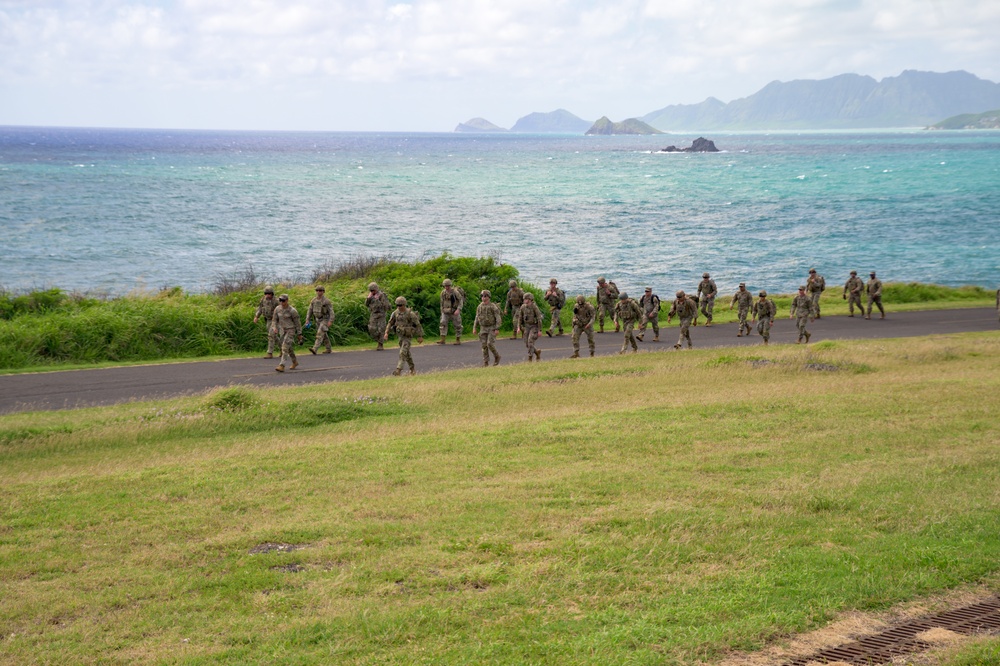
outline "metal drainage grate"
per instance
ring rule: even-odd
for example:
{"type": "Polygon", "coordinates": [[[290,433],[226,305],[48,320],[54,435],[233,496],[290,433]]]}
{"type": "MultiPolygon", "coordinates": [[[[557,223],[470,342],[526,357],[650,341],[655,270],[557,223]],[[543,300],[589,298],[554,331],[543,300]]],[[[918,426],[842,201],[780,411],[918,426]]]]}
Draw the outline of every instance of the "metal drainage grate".
{"type": "Polygon", "coordinates": [[[891,662],[893,657],[930,648],[930,643],[917,639],[916,635],[936,627],[965,635],[1000,630],[1000,598],[995,598],[977,604],[914,620],[875,635],[836,647],[825,649],[808,656],[795,658],[782,666],[805,666],[811,663],[824,664],[837,661],[863,666],[869,666],[891,662]]]}

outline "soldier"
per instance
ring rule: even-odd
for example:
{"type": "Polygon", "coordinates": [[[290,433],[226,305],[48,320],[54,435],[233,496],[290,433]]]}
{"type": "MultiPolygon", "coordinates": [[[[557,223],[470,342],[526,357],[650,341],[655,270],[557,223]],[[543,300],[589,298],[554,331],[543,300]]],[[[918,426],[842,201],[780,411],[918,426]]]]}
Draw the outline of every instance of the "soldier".
{"type": "Polygon", "coordinates": [[[809,276],[807,280],[806,286],[808,294],[813,304],[814,316],[815,320],[820,318],[820,300],[822,292],[825,291],[825,279],[817,273],[816,269],[812,268],[809,272],[809,276]]]}
{"type": "Polygon", "coordinates": [[[604,334],[604,326],[605,314],[613,320],[613,310],[617,294],[613,294],[611,289],[604,277],[599,277],[597,281],[597,292],[596,296],[598,323],[600,328],[599,332],[604,334]]]}
{"type": "Polygon", "coordinates": [[[296,309],[290,305],[288,294],[283,294],[278,297],[279,305],[275,309],[272,316],[271,325],[274,334],[280,341],[281,361],[275,370],[279,372],[284,372],[287,364],[291,362],[290,369],[295,369],[298,365],[297,358],[294,350],[296,339],[301,344],[303,340],[301,320],[296,309]]]}
{"type": "Polygon", "coordinates": [[[753,303],[752,294],[746,290],[746,284],[741,282],[738,289],[735,293],[728,309],[732,310],[734,305],[738,305],[738,311],[739,329],[737,337],[742,337],[745,328],[747,337],[751,334],[752,330],[751,325],[747,321],[748,314],[753,303]]]}
{"type": "Polygon", "coordinates": [[[368,327],[369,334],[377,341],[377,350],[384,350],[383,341],[384,330],[386,326],[388,313],[390,309],[390,305],[388,297],[385,293],[381,291],[377,283],[373,282],[368,285],[369,294],[365,301],[365,305],[369,310],[370,314],[368,327]]]}
{"type": "Polygon", "coordinates": [[[687,341],[688,349],[692,348],[692,343],[689,329],[691,325],[697,326],[697,321],[698,307],[696,301],[686,295],[684,291],[681,290],[676,292],[676,297],[668,314],[668,325],[673,316],[677,315],[680,319],[680,335],[678,341],[674,346],[675,349],[681,349],[683,341],[687,341]]]}
{"type": "Polygon", "coordinates": [[[406,299],[401,296],[394,299],[397,307],[390,316],[382,340],[387,341],[390,333],[395,332],[398,338],[400,351],[397,366],[392,374],[400,377],[405,362],[408,366],[410,375],[415,375],[415,366],[410,351],[412,338],[416,336],[418,343],[422,343],[424,334],[419,315],[416,311],[408,308],[406,299]]]}
{"type": "Polygon", "coordinates": [[[625,354],[629,345],[631,345],[633,354],[638,351],[637,343],[633,332],[636,322],[644,316],[642,310],[634,299],[629,298],[626,292],[621,292],[619,296],[619,300],[615,307],[615,314],[616,320],[621,326],[624,331],[623,344],[619,354],[625,354]]]}
{"type": "Polygon", "coordinates": [[[867,298],[867,306],[866,319],[870,320],[873,304],[877,306],[881,314],[880,319],[885,319],[885,312],[881,302],[882,290],[882,282],[876,276],[876,271],[870,272],[870,278],[866,286],[867,298]]]}
{"type": "Polygon", "coordinates": [[[802,344],[803,338],[807,344],[811,336],[806,327],[807,323],[815,319],[815,305],[813,300],[810,296],[806,294],[806,286],[803,285],[798,288],[798,294],[792,299],[790,319],[796,319],[796,323],[798,331],[798,336],[797,343],[802,344]]]}
{"type": "Polygon", "coordinates": [[[718,290],[715,281],[711,279],[709,272],[704,272],[702,281],[698,284],[698,294],[701,305],[701,312],[707,319],[706,326],[712,326],[714,303],[718,290]]]}
{"type": "Polygon", "coordinates": [[[315,321],[317,328],[314,345],[308,349],[315,356],[319,347],[325,344],[324,354],[332,352],[332,346],[328,332],[334,318],[331,301],[325,297],[325,288],[321,285],[315,288],[316,295],[308,305],[305,327],[309,328],[311,319],[315,321]]]}
{"type": "Polygon", "coordinates": [[[509,280],[509,288],[506,297],[504,309],[504,314],[511,313],[512,317],[512,340],[517,338],[513,321],[516,317],[517,311],[521,306],[523,302],[524,292],[517,284],[516,280],[509,280]]]}
{"type": "Polygon", "coordinates": [[[278,344],[280,350],[280,343],[276,335],[273,331],[271,324],[273,313],[279,302],[274,297],[274,289],[269,285],[264,288],[264,295],[259,303],[254,316],[253,323],[257,323],[262,316],[264,318],[268,341],[267,353],[264,358],[268,359],[272,359],[275,345],[278,344]]]}
{"type": "Polygon", "coordinates": [[[998,315],[998,319],[1000,319],[1000,289],[997,290],[996,300],[998,315]]]}
{"type": "Polygon", "coordinates": [[[464,305],[464,293],[454,288],[451,279],[445,279],[442,283],[444,288],[440,294],[441,314],[439,329],[440,339],[437,343],[443,345],[447,336],[449,321],[453,324],[456,336],[455,345],[460,345],[463,328],[461,316],[461,311],[464,305]]]}
{"type": "Polygon", "coordinates": [[[515,329],[517,334],[522,334],[528,351],[528,361],[540,360],[541,350],[535,348],[535,342],[539,336],[542,323],[542,313],[534,301],[534,295],[528,291],[524,296],[524,301],[515,318],[515,329]]]}
{"type": "Polygon", "coordinates": [[[842,297],[847,300],[849,296],[849,317],[854,317],[854,307],[856,305],[860,313],[864,315],[864,308],[861,301],[861,295],[865,287],[864,283],[857,275],[857,271],[853,270],[850,273],[850,277],[845,284],[842,297]]]}
{"type": "Polygon", "coordinates": [[[595,355],[595,347],[593,325],[596,318],[596,310],[594,306],[588,302],[583,295],[579,295],[576,300],[576,304],[573,310],[573,332],[572,339],[574,352],[571,358],[579,358],[580,340],[581,334],[586,334],[588,341],[591,358],[595,355]]]}
{"type": "Polygon", "coordinates": [[[474,336],[479,329],[479,338],[482,346],[484,367],[489,366],[489,356],[492,351],[494,358],[494,365],[498,364],[501,358],[495,346],[496,339],[502,320],[502,314],[499,307],[491,301],[491,293],[487,290],[483,290],[480,294],[482,302],[477,309],[472,331],[474,336]]]}
{"type": "MultiPolygon", "coordinates": [[[[612,310],[613,312],[613,307],[617,302],[620,295],[619,290],[616,285],[613,281],[608,281],[608,289],[612,299],[612,310]]],[[[620,323],[616,317],[613,318],[615,326],[615,332],[619,332],[620,328],[620,323]]]]}
{"type": "Polygon", "coordinates": [[[769,337],[770,331],[773,326],[777,310],[776,305],[773,300],[767,298],[767,292],[763,290],[759,292],[759,300],[752,305],[752,313],[753,321],[757,323],[757,327],[758,333],[762,336],[765,345],[769,345],[769,337]]]}
{"type": "Polygon", "coordinates": [[[643,313],[640,325],[640,334],[636,336],[639,341],[643,341],[645,331],[648,324],[651,324],[654,334],[653,342],[659,342],[659,326],[658,322],[660,307],[660,300],[657,295],[653,294],[651,287],[646,287],[644,294],[639,301],[639,305],[643,313]]]}
{"type": "Polygon", "coordinates": [[[550,307],[550,327],[546,332],[549,337],[552,337],[554,331],[558,326],[558,335],[563,335],[564,333],[560,317],[561,309],[565,307],[566,299],[565,292],[557,287],[557,279],[553,278],[550,281],[550,288],[545,292],[544,298],[550,307]]]}

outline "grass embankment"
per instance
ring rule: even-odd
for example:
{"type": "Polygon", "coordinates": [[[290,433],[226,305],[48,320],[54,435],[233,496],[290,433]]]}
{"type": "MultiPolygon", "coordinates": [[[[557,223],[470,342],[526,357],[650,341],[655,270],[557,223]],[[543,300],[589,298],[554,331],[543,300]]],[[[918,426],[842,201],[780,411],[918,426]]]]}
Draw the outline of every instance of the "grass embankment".
{"type": "MultiPolygon", "coordinates": [[[[254,326],[252,319],[265,282],[250,269],[234,278],[220,279],[213,294],[185,294],[179,287],[152,294],[135,294],[111,300],[67,294],[57,289],[18,295],[0,292],[0,338],[8,342],[0,347],[0,373],[4,372],[199,358],[214,358],[257,353],[267,347],[263,322],[254,326]]],[[[459,258],[443,255],[427,262],[407,263],[386,258],[364,257],[318,270],[309,283],[275,284],[276,293],[287,292],[303,318],[316,284],[324,284],[336,315],[330,334],[334,344],[343,347],[372,344],[367,332],[368,312],[364,305],[368,282],[377,281],[390,296],[404,295],[420,314],[428,337],[436,335],[440,313],[439,300],[442,279],[448,277],[466,291],[468,300],[462,315],[466,331],[471,331],[480,289],[490,289],[496,302],[503,304],[509,280],[518,278],[516,268],[496,263],[492,258],[459,258]]],[[[891,283],[885,286],[884,301],[889,311],[986,306],[994,304],[994,294],[980,287],[949,288],[935,285],[891,283]]],[[[839,298],[842,289],[831,286],[821,303],[825,315],[847,314],[847,303],[839,298]]],[[[716,322],[735,322],[737,313],[727,310],[732,295],[723,293],[716,303],[716,322]]],[[[775,298],[780,314],[787,314],[792,296],[780,295],[775,298]]],[[[573,294],[568,294],[568,305],[562,312],[563,327],[570,328],[573,294]]],[[[305,330],[306,344],[312,344],[316,330],[305,330]]],[[[666,318],[670,299],[664,294],[662,321],[666,318]]],[[[541,297],[543,291],[530,284],[521,285],[541,297]]],[[[538,304],[546,314],[549,307],[538,297],[538,304]]],[[[504,319],[504,330],[510,330],[510,316],[504,319]]]]}
{"type": "MultiPolygon", "coordinates": [[[[995,412],[1000,383],[1000,335],[989,333],[920,339],[887,340],[603,358],[459,371],[424,376],[263,391],[236,388],[178,401],[0,417],[0,659],[8,663],[300,663],[685,664],[711,662],[823,624],[845,609],[883,609],[901,601],[972,583],[1000,588],[1000,425],[995,412]]],[[[995,659],[997,643],[986,643],[960,659],[995,659]]]]}

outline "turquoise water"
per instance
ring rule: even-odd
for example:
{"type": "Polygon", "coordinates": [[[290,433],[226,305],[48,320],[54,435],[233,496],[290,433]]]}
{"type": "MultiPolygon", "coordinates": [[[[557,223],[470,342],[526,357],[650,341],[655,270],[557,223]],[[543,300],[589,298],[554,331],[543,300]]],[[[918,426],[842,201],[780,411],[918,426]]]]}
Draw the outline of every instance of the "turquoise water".
{"type": "Polygon", "coordinates": [[[0,286],[14,290],[49,286],[116,293],[178,285],[192,291],[210,290],[216,279],[252,264],[259,274],[306,278],[320,265],[362,253],[390,254],[413,259],[446,251],[459,255],[494,254],[538,285],[555,276],[570,292],[591,291],[597,276],[606,275],[631,292],[651,284],[661,295],[695,286],[704,270],[712,273],[724,291],[745,280],[752,289],[792,291],[814,265],[833,284],[842,283],[852,268],[865,275],[874,268],[884,280],[995,286],[1000,279],[1000,132],[901,132],[761,134],[711,134],[722,154],[662,154],[654,152],[667,144],[689,145],[694,136],[614,137],[511,135],[289,133],[104,130],[0,127],[0,221],[8,246],[0,268],[0,286]]]}

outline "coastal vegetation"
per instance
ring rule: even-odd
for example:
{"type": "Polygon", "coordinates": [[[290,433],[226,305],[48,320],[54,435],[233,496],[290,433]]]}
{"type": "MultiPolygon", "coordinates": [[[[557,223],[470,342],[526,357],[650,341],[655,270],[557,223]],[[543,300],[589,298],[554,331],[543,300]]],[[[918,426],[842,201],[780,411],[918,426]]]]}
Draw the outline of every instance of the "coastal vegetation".
{"type": "MultiPolygon", "coordinates": [[[[738,651],[758,651],[852,611],[876,612],[952,590],[1000,590],[1000,466],[995,398],[1000,388],[1000,334],[977,333],[902,340],[828,341],[814,346],[705,350],[453,371],[407,378],[268,389],[233,387],[170,401],[0,416],[0,663],[367,664],[714,664],[738,651]]],[[[944,653],[941,664],[1000,664],[1000,643],[994,638],[944,653]]]]}
{"type": "MultiPolygon", "coordinates": [[[[218,277],[213,293],[186,293],[178,287],[108,298],[65,292],[56,288],[19,294],[0,291],[0,338],[7,342],[0,347],[0,371],[59,367],[98,363],[137,362],[237,355],[259,352],[267,345],[263,323],[253,324],[253,314],[268,278],[256,274],[252,267],[218,277]]],[[[406,262],[392,256],[362,256],[318,268],[308,281],[273,281],[277,293],[287,292],[303,319],[316,284],[323,284],[336,315],[330,334],[335,345],[346,346],[368,343],[368,311],[364,304],[368,282],[376,281],[392,298],[402,294],[419,313],[428,335],[434,335],[440,315],[439,298],[443,278],[450,278],[467,293],[462,322],[470,333],[480,290],[489,289],[502,308],[509,280],[518,278],[518,270],[491,257],[456,257],[446,254],[423,261],[406,262]]],[[[985,306],[994,304],[994,294],[980,287],[948,287],[915,283],[886,283],[883,300],[891,310],[985,306]]],[[[833,285],[824,295],[823,314],[845,314],[847,303],[839,298],[839,288],[833,285]]],[[[726,309],[731,294],[722,293],[716,303],[716,322],[735,321],[735,313],[726,309]]],[[[549,311],[537,286],[521,282],[521,286],[533,292],[542,311],[549,311]]],[[[788,313],[791,295],[778,295],[775,299],[780,312],[788,313]]],[[[563,326],[570,327],[572,306],[563,309],[563,326]]],[[[664,305],[660,318],[665,320],[670,294],[660,294],[664,305]]],[[[315,329],[304,331],[310,343],[315,329]]],[[[508,316],[503,329],[511,330],[508,316]]]]}

